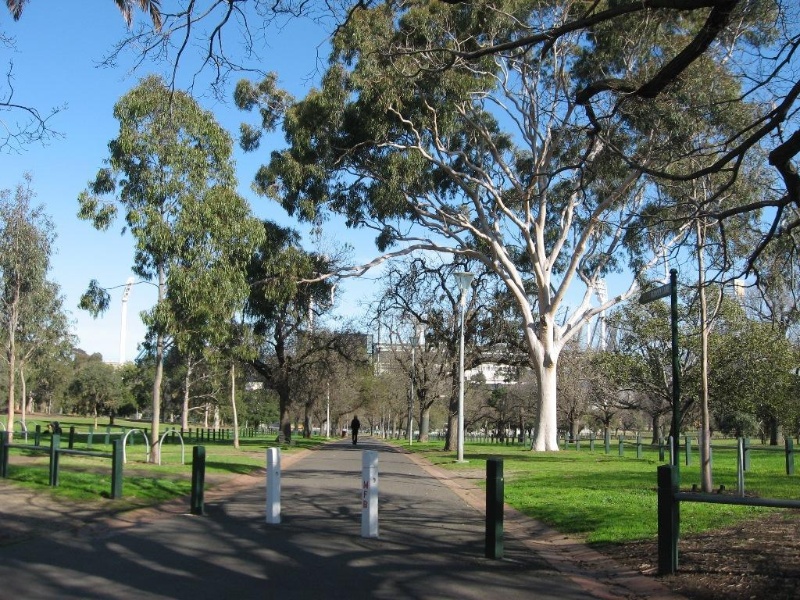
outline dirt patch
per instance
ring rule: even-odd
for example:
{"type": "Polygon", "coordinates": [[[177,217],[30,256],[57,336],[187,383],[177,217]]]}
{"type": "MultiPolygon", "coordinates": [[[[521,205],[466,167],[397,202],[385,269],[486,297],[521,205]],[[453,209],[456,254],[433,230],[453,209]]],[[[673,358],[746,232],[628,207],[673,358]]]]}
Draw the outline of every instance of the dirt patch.
{"type": "MultiPolygon", "coordinates": [[[[723,529],[705,533],[682,536],[679,543],[679,570],[677,574],[658,578],[668,588],[692,600],[787,600],[800,598],[800,513],[787,510],[772,513],[723,529]]],[[[605,545],[595,548],[622,564],[655,578],[657,570],[657,543],[653,540],[619,545],[605,545]]]]}

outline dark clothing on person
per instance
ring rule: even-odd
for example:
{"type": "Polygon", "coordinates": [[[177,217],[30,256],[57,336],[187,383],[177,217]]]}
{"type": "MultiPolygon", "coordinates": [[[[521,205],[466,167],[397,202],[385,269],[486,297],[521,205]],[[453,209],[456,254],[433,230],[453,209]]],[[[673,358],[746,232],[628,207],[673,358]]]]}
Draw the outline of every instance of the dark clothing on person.
{"type": "Polygon", "coordinates": [[[355,415],[350,425],[352,434],[352,440],[353,446],[357,444],[358,433],[360,428],[360,422],[355,415]]]}

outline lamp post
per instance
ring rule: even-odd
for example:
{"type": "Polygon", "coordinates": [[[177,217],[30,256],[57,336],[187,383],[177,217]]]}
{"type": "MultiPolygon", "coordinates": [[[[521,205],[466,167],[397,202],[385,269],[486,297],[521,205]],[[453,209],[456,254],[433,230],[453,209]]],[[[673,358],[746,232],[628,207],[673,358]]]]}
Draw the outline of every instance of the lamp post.
{"type": "Polygon", "coordinates": [[[409,401],[409,413],[408,418],[409,428],[409,444],[413,444],[413,406],[415,390],[416,367],[415,360],[415,350],[417,346],[424,344],[424,323],[417,321],[414,328],[414,336],[412,339],[412,366],[411,381],[409,401]]]}
{"type": "Polygon", "coordinates": [[[458,411],[457,456],[457,462],[464,462],[463,454],[464,450],[464,327],[466,303],[466,294],[469,289],[474,276],[471,272],[456,272],[455,274],[460,290],[460,346],[459,369],[459,388],[458,411]]]}

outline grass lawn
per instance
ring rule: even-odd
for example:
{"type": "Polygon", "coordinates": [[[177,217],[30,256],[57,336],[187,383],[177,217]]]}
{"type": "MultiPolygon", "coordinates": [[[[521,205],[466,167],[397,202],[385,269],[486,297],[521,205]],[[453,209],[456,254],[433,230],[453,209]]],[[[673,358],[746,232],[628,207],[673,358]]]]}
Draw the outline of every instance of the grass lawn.
{"type": "MultiPolygon", "coordinates": [[[[637,459],[634,445],[626,445],[624,456],[620,457],[616,441],[607,455],[602,443],[596,443],[594,452],[590,452],[588,443],[583,443],[579,452],[571,448],[557,452],[534,453],[519,445],[466,443],[464,456],[468,463],[455,464],[455,454],[442,451],[443,442],[412,443],[411,450],[422,454],[435,464],[450,470],[485,470],[485,460],[490,457],[503,457],[505,501],[525,514],[541,521],[564,533],[578,536],[589,542],[606,542],[617,543],[655,537],[657,533],[657,504],[656,471],[659,462],[658,450],[645,445],[642,459],[637,459]]],[[[751,467],[745,474],[746,493],[762,497],[800,499],[800,478],[785,475],[785,454],[754,443],[751,453],[751,467]]],[[[743,506],[688,503],[681,503],[681,533],[701,532],[725,526],[762,513],[765,509],[743,506]]],[[[737,489],[735,440],[715,442],[713,453],[714,488],[724,485],[728,493],[737,489]]],[[[682,447],[681,452],[681,490],[688,490],[700,481],[699,456],[695,446],[690,466],[686,466],[682,447]]],[[[407,442],[394,441],[399,445],[409,448],[407,442]]]]}
{"type": "MultiPolygon", "coordinates": [[[[158,503],[191,493],[192,445],[203,445],[206,449],[206,480],[221,476],[250,473],[266,466],[265,448],[278,446],[275,434],[258,435],[240,438],[240,449],[234,449],[232,439],[218,435],[216,439],[196,440],[194,425],[191,438],[186,434],[183,447],[178,436],[169,436],[162,446],[161,465],[146,463],[147,451],[143,435],[139,432],[128,435],[125,451],[127,461],[123,468],[123,498],[115,501],[123,511],[126,506],[140,506],[158,503]]],[[[72,500],[90,501],[109,496],[111,481],[111,463],[109,459],[64,454],[60,456],[59,487],[49,487],[49,453],[22,449],[10,449],[8,481],[72,500]]],[[[94,420],[78,417],[54,416],[50,418],[27,419],[28,433],[27,443],[17,427],[14,437],[14,444],[34,444],[35,425],[40,425],[41,432],[46,432],[50,420],[58,420],[62,428],[61,447],[68,448],[69,428],[76,427],[73,449],[112,453],[112,445],[105,443],[107,423],[101,422],[95,429],[89,446],[89,428],[94,420]]],[[[149,431],[149,423],[117,419],[111,430],[110,440],[134,428],[149,431]]],[[[282,452],[290,453],[324,443],[326,439],[318,437],[309,439],[294,437],[291,445],[282,445],[282,452]]],[[[49,450],[50,433],[42,433],[40,445],[49,450]]],[[[161,433],[173,429],[172,425],[162,424],[161,433]]]]}

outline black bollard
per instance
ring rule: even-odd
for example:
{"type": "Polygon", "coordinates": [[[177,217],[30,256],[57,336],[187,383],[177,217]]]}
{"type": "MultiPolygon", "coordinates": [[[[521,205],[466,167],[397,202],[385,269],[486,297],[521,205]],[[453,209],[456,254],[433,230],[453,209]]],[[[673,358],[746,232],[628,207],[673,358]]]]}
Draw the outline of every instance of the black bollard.
{"type": "Polygon", "coordinates": [[[206,454],[204,446],[193,446],[192,476],[191,487],[190,513],[196,515],[204,515],[204,483],[206,454]]]}
{"type": "Polygon", "coordinates": [[[504,489],[503,460],[499,458],[489,458],[487,462],[486,512],[485,547],[486,558],[499,559],[503,558],[504,549],[503,545],[504,539],[503,523],[504,511],[504,489]]]}

